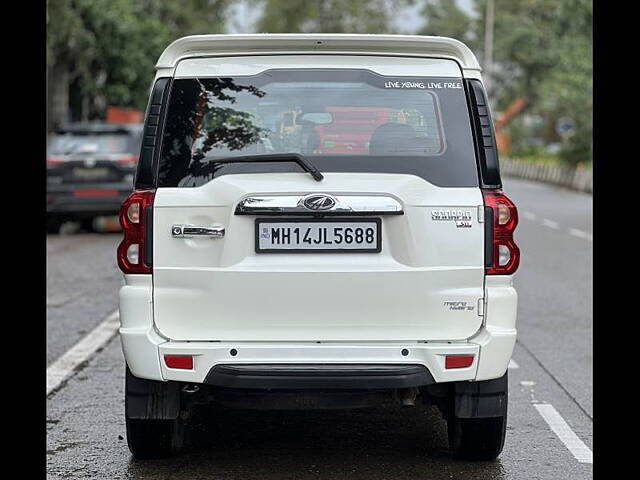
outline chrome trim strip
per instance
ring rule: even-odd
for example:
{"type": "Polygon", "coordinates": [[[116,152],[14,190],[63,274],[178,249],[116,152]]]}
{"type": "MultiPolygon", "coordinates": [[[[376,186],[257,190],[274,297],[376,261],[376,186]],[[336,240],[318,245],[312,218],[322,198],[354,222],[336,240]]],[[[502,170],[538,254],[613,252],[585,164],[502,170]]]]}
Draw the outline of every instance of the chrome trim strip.
{"type": "Polygon", "coordinates": [[[400,215],[404,213],[401,203],[394,198],[384,195],[342,195],[318,193],[318,195],[326,195],[336,200],[335,205],[329,210],[310,210],[304,206],[304,201],[310,194],[296,195],[252,195],[244,198],[237,204],[234,214],[239,215],[345,215],[400,215]]]}
{"type": "Polygon", "coordinates": [[[209,227],[186,225],[173,225],[171,231],[173,238],[190,238],[196,236],[204,236],[214,238],[222,238],[225,234],[225,228],[215,226],[209,227]]]}

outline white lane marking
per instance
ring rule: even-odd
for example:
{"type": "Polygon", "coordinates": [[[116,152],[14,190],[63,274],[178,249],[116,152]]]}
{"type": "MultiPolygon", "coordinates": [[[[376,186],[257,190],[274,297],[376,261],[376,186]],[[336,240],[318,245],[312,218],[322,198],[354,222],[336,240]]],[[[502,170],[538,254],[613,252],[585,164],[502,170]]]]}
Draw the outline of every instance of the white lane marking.
{"type": "MultiPolygon", "coordinates": [[[[568,228],[567,231],[570,235],[590,241],[594,241],[593,240],[592,234],[578,229],[572,228],[568,228]]],[[[558,230],[560,228],[560,224],[557,222],[549,219],[543,218],[541,220],[541,224],[550,228],[558,230]]],[[[525,219],[532,221],[536,221],[537,217],[533,212],[523,211],[522,214],[525,219]]]]}
{"type": "Polygon", "coordinates": [[[509,369],[518,369],[519,367],[519,365],[514,361],[516,360],[510,359],[508,366],[509,369]]]}
{"type": "Polygon", "coordinates": [[[551,404],[534,404],[535,407],[549,426],[572,454],[581,463],[593,463],[593,455],[591,450],[587,446],[575,433],[551,404]]]}
{"type": "Polygon", "coordinates": [[[568,231],[569,234],[577,237],[585,239],[591,241],[593,240],[592,234],[583,231],[578,229],[573,228],[569,228],[568,231]]]}
{"type": "Polygon", "coordinates": [[[47,369],[47,395],[57,388],[62,382],[70,376],[77,367],[85,361],[97,350],[113,337],[118,330],[119,324],[119,312],[117,310],[112,313],[92,331],[84,337],[52,364],[47,369]]]}
{"type": "Polygon", "coordinates": [[[520,384],[522,386],[535,386],[536,384],[536,382],[532,381],[524,380],[526,381],[521,381],[520,384]]]}
{"type": "Polygon", "coordinates": [[[559,223],[545,218],[543,219],[542,220],[542,225],[555,229],[559,229],[559,223]]]}

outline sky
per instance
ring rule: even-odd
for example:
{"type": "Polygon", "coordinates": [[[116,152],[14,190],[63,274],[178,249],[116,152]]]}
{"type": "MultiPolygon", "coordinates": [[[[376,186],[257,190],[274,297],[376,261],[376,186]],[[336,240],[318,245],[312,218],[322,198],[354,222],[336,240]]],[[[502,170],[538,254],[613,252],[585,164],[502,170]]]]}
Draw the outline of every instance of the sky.
{"type": "MultiPolygon", "coordinates": [[[[254,32],[254,25],[260,15],[260,9],[253,6],[249,7],[245,1],[238,1],[232,8],[229,25],[228,26],[229,33],[249,33],[254,32]]],[[[423,1],[418,1],[415,5],[401,9],[399,15],[395,18],[394,23],[401,33],[414,33],[421,27],[424,22],[420,14],[423,5],[423,1]]],[[[472,4],[473,0],[455,0],[460,8],[469,14],[473,15],[472,4]]]]}

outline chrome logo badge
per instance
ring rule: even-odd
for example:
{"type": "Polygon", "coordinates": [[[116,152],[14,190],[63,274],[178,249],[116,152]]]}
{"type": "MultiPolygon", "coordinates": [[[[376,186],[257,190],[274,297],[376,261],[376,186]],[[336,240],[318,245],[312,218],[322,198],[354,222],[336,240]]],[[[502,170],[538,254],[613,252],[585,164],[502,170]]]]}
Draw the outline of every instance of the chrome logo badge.
{"type": "Polygon", "coordinates": [[[329,210],[333,208],[336,204],[336,200],[332,197],[328,195],[324,194],[313,194],[305,197],[301,200],[304,207],[310,210],[317,211],[329,210]]]}

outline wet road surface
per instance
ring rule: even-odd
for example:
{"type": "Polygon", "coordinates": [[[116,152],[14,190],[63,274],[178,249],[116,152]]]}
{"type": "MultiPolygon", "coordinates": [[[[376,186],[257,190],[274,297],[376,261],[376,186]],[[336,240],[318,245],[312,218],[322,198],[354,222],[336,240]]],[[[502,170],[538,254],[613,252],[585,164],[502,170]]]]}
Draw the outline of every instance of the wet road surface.
{"type": "MultiPolygon", "coordinates": [[[[518,340],[509,372],[510,393],[507,438],[502,455],[494,462],[465,462],[452,459],[447,447],[446,427],[437,410],[430,407],[339,411],[289,412],[257,412],[222,409],[195,416],[185,452],[175,459],[137,462],[131,456],[126,445],[123,402],[124,362],[117,335],[85,362],[78,371],[47,398],[47,466],[49,478],[232,479],[332,479],[336,478],[377,479],[411,478],[420,479],[592,479],[592,464],[579,462],[535,407],[550,404],[587,448],[592,448],[592,338],[591,281],[592,260],[591,197],[539,184],[507,179],[504,191],[518,204],[521,218],[516,237],[524,255],[516,279],[519,296],[518,340]]],[[[117,308],[117,291],[122,282],[113,256],[120,234],[79,234],[48,236],[47,313],[48,367],[117,308]]]]}

